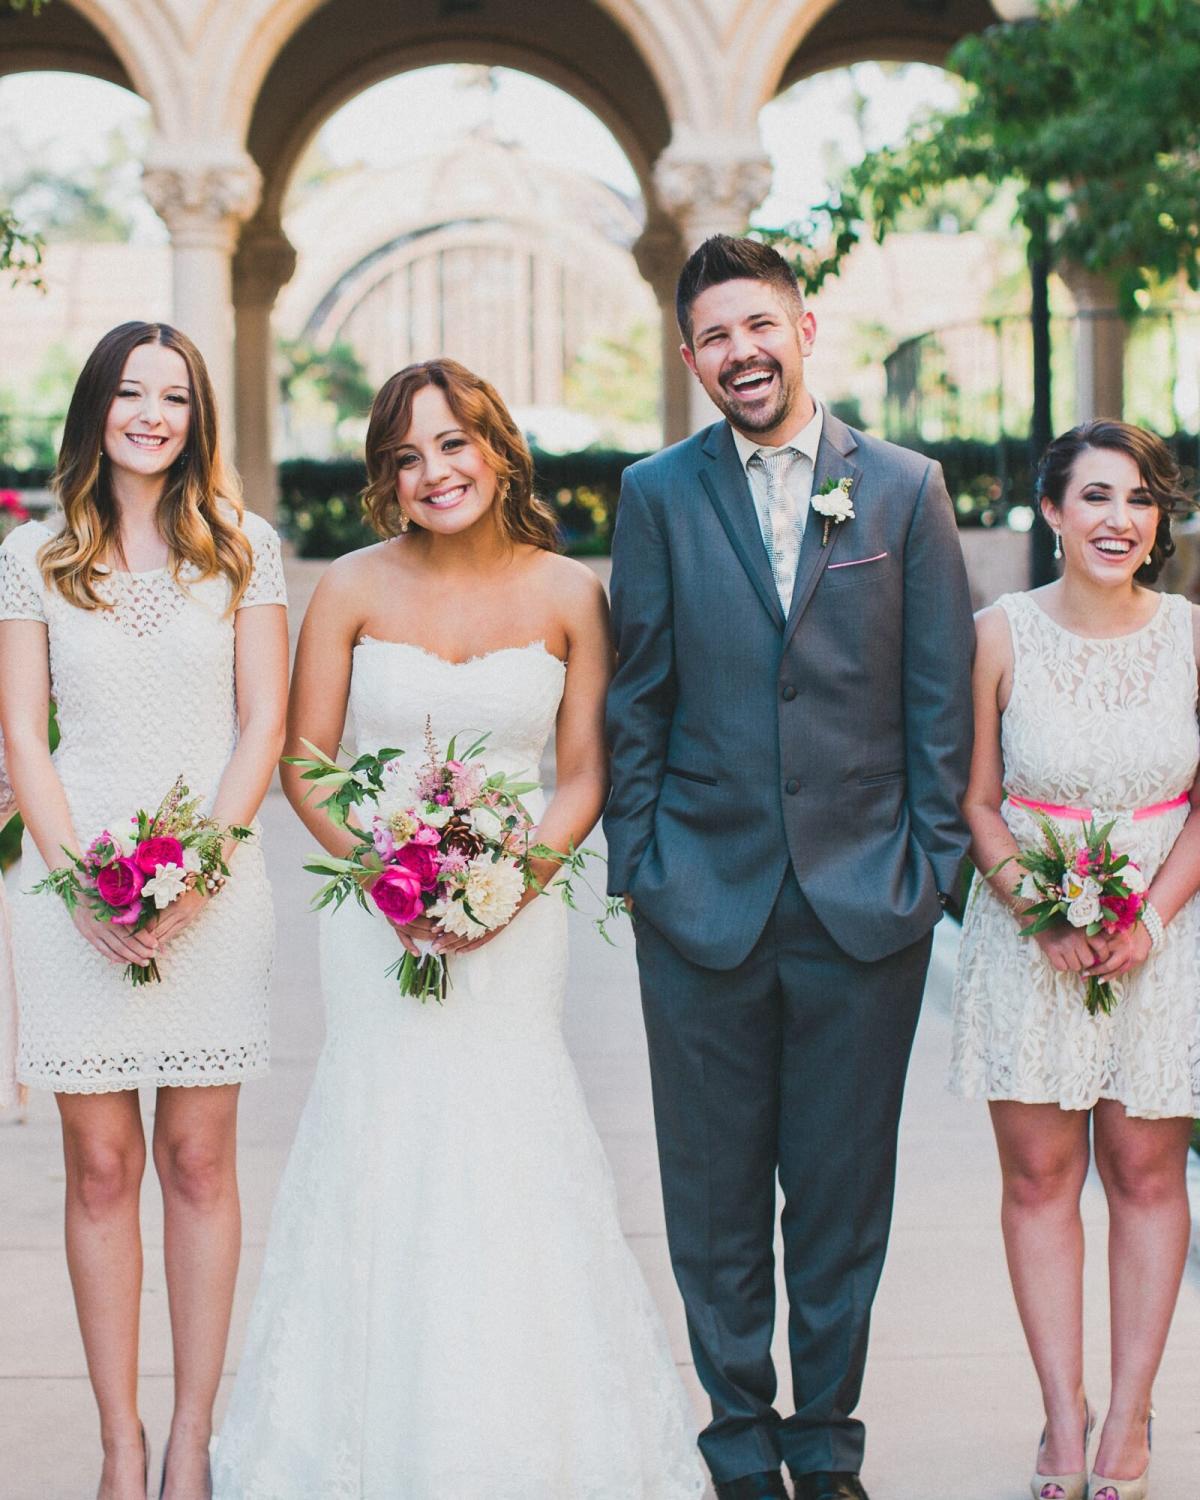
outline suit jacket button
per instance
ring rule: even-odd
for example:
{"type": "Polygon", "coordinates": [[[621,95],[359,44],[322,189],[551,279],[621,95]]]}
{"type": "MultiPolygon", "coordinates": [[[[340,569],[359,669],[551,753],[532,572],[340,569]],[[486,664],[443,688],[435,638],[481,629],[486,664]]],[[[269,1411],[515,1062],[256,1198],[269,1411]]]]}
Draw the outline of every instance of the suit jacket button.
{"type": "Polygon", "coordinates": [[[790,795],[796,794],[799,790],[800,784],[798,780],[794,779],[789,779],[785,785],[785,791],[790,795]]]}
{"type": "Polygon", "coordinates": [[[789,684],[782,689],[782,698],[786,701],[791,701],[795,699],[797,695],[797,691],[794,685],[789,684]]]}

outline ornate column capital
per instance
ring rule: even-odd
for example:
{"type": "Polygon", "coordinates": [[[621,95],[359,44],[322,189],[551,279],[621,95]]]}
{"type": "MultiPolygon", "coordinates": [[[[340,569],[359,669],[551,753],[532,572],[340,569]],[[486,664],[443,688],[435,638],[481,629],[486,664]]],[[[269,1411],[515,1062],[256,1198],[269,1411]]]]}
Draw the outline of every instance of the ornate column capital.
{"type": "Polygon", "coordinates": [[[261,174],[255,162],[246,153],[206,160],[196,155],[164,151],[151,153],[143,170],[143,187],[148,200],[166,223],[176,248],[216,248],[232,253],[240,227],[256,210],[262,190],[261,174]]]}
{"type": "Polygon", "coordinates": [[[242,234],[233,262],[233,298],[235,307],[273,307],[280,290],[294,275],[297,258],[296,250],[282,230],[256,230],[251,226],[242,234]]]}
{"type": "Polygon", "coordinates": [[[714,233],[743,234],[754,209],[759,205],[770,189],[773,169],[757,138],[745,140],[718,137],[672,142],[657,160],[652,177],[659,204],[680,226],[687,251],[695,248],[703,239],[714,233]]]}

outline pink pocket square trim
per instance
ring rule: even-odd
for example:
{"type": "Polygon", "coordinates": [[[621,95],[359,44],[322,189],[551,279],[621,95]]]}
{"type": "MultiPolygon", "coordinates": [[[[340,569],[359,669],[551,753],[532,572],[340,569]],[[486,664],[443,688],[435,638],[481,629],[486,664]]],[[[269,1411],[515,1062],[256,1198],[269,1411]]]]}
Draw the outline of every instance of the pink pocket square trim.
{"type": "Polygon", "coordinates": [[[885,551],[870,557],[829,564],[827,571],[863,565],[885,559],[889,554],[885,551]]]}

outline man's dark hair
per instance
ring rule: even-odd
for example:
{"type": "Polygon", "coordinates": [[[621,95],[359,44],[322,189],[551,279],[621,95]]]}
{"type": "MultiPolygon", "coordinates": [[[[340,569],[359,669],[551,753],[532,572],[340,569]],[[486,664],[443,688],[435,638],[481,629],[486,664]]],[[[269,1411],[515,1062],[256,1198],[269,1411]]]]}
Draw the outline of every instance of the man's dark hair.
{"type": "Polygon", "coordinates": [[[745,279],[766,282],[794,304],[797,317],[803,310],[803,296],[795,273],[779,253],[770,247],[754,240],[718,234],[706,239],[687,260],[680,274],[676,295],[676,314],[681,334],[690,348],[693,341],[692,308],[697,297],[708,288],[732,280],[745,279]]]}

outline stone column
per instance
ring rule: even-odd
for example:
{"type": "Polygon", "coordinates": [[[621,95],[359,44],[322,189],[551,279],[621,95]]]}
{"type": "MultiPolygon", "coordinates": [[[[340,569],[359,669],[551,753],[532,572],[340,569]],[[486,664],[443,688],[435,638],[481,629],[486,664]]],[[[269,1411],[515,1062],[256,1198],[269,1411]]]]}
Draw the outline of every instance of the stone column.
{"type": "Polygon", "coordinates": [[[1078,315],[1076,323],[1076,388],[1075,421],[1082,422],[1098,418],[1121,418],[1123,413],[1126,322],[1118,315],[1116,287],[1110,277],[1070,264],[1060,267],[1060,275],[1074,298],[1078,315]]]}
{"type": "MultiPolygon", "coordinates": [[[[684,259],[709,236],[720,233],[737,236],[746,232],[751,214],[770,190],[773,169],[757,137],[742,140],[732,137],[703,138],[687,136],[673,140],[655,164],[653,179],[658,204],[675,227],[680,254],[675,269],[676,279],[684,259]]],[[[697,380],[685,371],[687,414],[685,435],[711,423],[717,414],[697,380]]],[[[669,324],[675,330],[674,288],[671,284],[669,324]]],[[[673,360],[679,361],[677,335],[672,344],[673,360]]]]}
{"type": "Polygon", "coordinates": [[[295,270],[296,251],[281,230],[246,231],[233,260],[233,299],[235,319],[234,371],[236,452],[247,506],[273,520],[277,509],[277,486],[273,455],[278,395],[270,314],[280,290],[295,270]]]}
{"type": "Polygon", "coordinates": [[[241,225],[255,210],[262,187],[257,165],[245,153],[206,161],[197,151],[159,149],[151,152],[143,172],[143,186],[148,200],[169,227],[173,250],[173,315],[176,325],[198,345],[204,355],[224,419],[225,446],[233,446],[229,420],[233,410],[234,366],[234,326],[230,263],[241,225]]]}
{"type": "Polygon", "coordinates": [[[673,220],[661,215],[651,219],[633,248],[634,258],[643,277],[653,290],[660,311],[662,368],[660,407],[664,445],[682,441],[691,431],[691,387],[694,382],[679,354],[680,338],[675,309],[675,291],[679,273],[686,257],[680,232],[673,220]]]}

